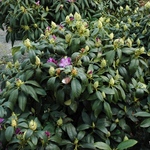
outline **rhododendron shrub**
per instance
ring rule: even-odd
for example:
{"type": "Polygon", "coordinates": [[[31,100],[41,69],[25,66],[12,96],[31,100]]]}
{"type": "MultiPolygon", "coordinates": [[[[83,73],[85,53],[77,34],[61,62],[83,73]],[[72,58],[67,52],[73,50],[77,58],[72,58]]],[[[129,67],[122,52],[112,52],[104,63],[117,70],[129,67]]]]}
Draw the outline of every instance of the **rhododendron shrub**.
{"type": "MultiPolygon", "coordinates": [[[[149,141],[149,116],[150,118],[149,108],[149,45],[143,42],[141,36],[137,34],[138,39],[125,27],[129,25],[126,21],[120,22],[114,19],[114,17],[105,15],[91,22],[83,19],[79,13],[67,15],[64,22],[59,25],[53,22],[44,30],[44,32],[35,43],[29,39],[24,40],[22,44],[12,48],[13,58],[13,62],[8,62],[1,74],[1,81],[2,79],[0,98],[0,128],[0,140],[2,149],[35,149],[82,150],[89,149],[93,150],[100,149],[106,150],[117,149],[119,150],[131,148],[142,148],[148,146],[149,141]],[[140,138],[139,134],[144,134],[144,140],[140,138]]],[[[150,10],[144,6],[140,11],[141,15],[143,13],[147,14],[150,10]]],[[[145,22],[146,26],[143,30],[148,28],[148,21],[146,16],[145,22]]],[[[150,32],[143,34],[144,38],[150,32]]],[[[140,27],[135,30],[142,30],[140,27]]]]}

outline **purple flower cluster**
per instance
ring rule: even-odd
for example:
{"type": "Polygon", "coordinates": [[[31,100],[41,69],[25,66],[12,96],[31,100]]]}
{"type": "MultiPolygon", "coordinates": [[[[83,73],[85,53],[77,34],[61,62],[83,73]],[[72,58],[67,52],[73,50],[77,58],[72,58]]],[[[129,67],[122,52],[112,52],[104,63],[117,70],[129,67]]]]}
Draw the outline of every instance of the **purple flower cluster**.
{"type": "Polygon", "coordinates": [[[71,58],[69,57],[65,57],[61,59],[59,65],[59,67],[63,67],[63,68],[69,65],[71,65],[71,58]]]}
{"type": "Polygon", "coordinates": [[[40,5],[40,1],[37,1],[36,4],[37,5],[39,6],[40,5]]]}
{"type": "Polygon", "coordinates": [[[46,136],[49,137],[50,137],[50,132],[49,131],[45,131],[46,136]]]}
{"type": "MultiPolygon", "coordinates": [[[[65,57],[61,59],[58,65],[60,67],[64,68],[69,65],[71,65],[71,58],[69,57],[65,57]]],[[[57,61],[53,58],[50,57],[47,61],[47,62],[51,62],[55,64],[57,64],[57,61]]]]}
{"type": "Polygon", "coordinates": [[[47,61],[47,62],[51,62],[55,64],[57,64],[57,61],[53,58],[50,57],[47,61]]]}

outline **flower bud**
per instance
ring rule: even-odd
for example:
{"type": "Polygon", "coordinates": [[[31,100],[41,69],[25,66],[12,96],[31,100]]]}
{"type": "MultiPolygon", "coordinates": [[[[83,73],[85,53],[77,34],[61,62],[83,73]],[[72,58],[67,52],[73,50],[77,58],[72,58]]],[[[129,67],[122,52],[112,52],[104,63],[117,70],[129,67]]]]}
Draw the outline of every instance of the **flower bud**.
{"type": "Polygon", "coordinates": [[[50,11],[49,10],[48,6],[46,6],[46,12],[50,11]]]}
{"type": "Polygon", "coordinates": [[[17,123],[15,119],[12,119],[11,124],[12,127],[16,127],[17,125],[17,123]]]}
{"type": "Polygon", "coordinates": [[[132,22],[130,17],[127,19],[129,24],[133,23],[132,22]]]}
{"type": "Polygon", "coordinates": [[[104,91],[102,91],[102,94],[103,98],[106,98],[106,95],[104,91]]]}
{"type": "Polygon", "coordinates": [[[101,61],[101,65],[100,63],[101,68],[102,68],[106,67],[107,63],[105,59],[103,58],[101,61]]]}
{"type": "Polygon", "coordinates": [[[132,47],[132,43],[131,39],[128,38],[126,42],[127,46],[131,48],[132,47]]]}
{"type": "Polygon", "coordinates": [[[20,10],[24,13],[25,12],[25,8],[22,6],[21,5],[20,10]]]}
{"type": "Polygon", "coordinates": [[[57,27],[56,22],[55,24],[52,20],[51,25],[52,29],[55,29],[57,27]]]}
{"type": "Polygon", "coordinates": [[[38,67],[41,63],[40,60],[38,56],[36,56],[36,60],[35,63],[38,67]]]}
{"type": "Polygon", "coordinates": [[[34,28],[38,28],[38,25],[37,24],[33,24],[34,28]]]}
{"type": "Polygon", "coordinates": [[[77,137],[74,141],[74,144],[77,145],[79,141],[78,141],[77,137]]]}
{"type": "Polygon", "coordinates": [[[139,50],[141,54],[143,54],[145,50],[144,46],[143,48],[142,46],[139,50]]]}
{"type": "Polygon", "coordinates": [[[114,86],[115,81],[114,80],[112,77],[109,82],[110,87],[111,86],[114,86]]]}
{"type": "Polygon", "coordinates": [[[118,23],[114,26],[118,29],[119,29],[119,25],[118,23]]]}
{"type": "Polygon", "coordinates": [[[75,12],[74,16],[75,20],[81,20],[81,15],[79,13],[75,12]]]}
{"type": "Polygon", "coordinates": [[[55,73],[55,68],[51,66],[50,65],[49,72],[50,76],[53,76],[55,73]]]}
{"type": "Polygon", "coordinates": [[[78,72],[77,73],[77,69],[74,68],[74,70],[73,68],[71,72],[72,76],[76,76],[78,72]]]}
{"type": "Polygon", "coordinates": [[[130,8],[127,4],[125,8],[128,12],[130,9],[130,8]]]}
{"type": "Polygon", "coordinates": [[[118,117],[115,121],[115,123],[118,123],[119,121],[118,117]]]}
{"type": "Polygon", "coordinates": [[[88,29],[86,29],[84,33],[84,36],[89,37],[90,35],[90,30],[88,29]]]}
{"type": "Polygon", "coordinates": [[[12,28],[10,26],[7,28],[8,32],[12,32],[12,28]]]}
{"type": "Polygon", "coordinates": [[[123,141],[127,141],[128,139],[128,137],[126,135],[123,140],[123,141]]]}
{"type": "Polygon", "coordinates": [[[128,28],[126,24],[123,26],[125,32],[128,28]]]}
{"type": "Polygon", "coordinates": [[[70,17],[68,16],[67,15],[65,19],[66,23],[70,23],[70,17]]]}
{"type": "Polygon", "coordinates": [[[87,44],[85,47],[86,52],[87,51],[89,51],[89,46],[87,44]]]}
{"type": "Polygon", "coordinates": [[[103,26],[101,21],[99,20],[97,24],[97,26],[100,30],[102,27],[103,26]]]}
{"type": "Polygon", "coordinates": [[[72,35],[70,34],[66,34],[65,39],[67,44],[68,43],[69,43],[71,39],[72,35]]]}
{"type": "Polygon", "coordinates": [[[95,89],[97,89],[99,85],[99,82],[97,81],[93,83],[95,84],[93,85],[95,89]]]}
{"type": "Polygon", "coordinates": [[[107,138],[111,136],[111,133],[108,131],[106,135],[107,138]]]}
{"type": "Polygon", "coordinates": [[[11,83],[8,81],[6,81],[6,87],[9,87],[11,83]]]}
{"type": "Polygon", "coordinates": [[[144,7],[147,9],[150,9],[150,1],[148,1],[145,5],[144,7]]]}
{"type": "Polygon", "coordinates": [[[137,22],[135,23],[136,27],[139,27],[141,25],[137,22]]]}
{"type": "Polygon", "coordinates": [[[37,129],[37,123],[34,121],[32,119],[29,123],[29,128],[34,131],[35,130],[37,129]]]}
{"type": "Polygon", "coordinates": [[[16,61],[14,66],[16,67],[14,68],[19,68],[20,64],[18,60],[16,61]]]}
{"type": "Polygon", "coordinates": [[[57,125],[60,126],[63,124],[63,121],[61,117],[57,120],[57,125]]]}
{"type": "Polygon", "coordinates": [[[114,38],[114,34],[112,32],[109,36],[111,40],[114,38]]]}
{"type": "Polygon", "coordinates": [[[19,79],[17,79],[16,82],[16,86],[19,87],[23,84],[25,83],[23,82],[19,79]]]}
{"type": "Polygon", "coordinates": [[[142,32],[143,35],[147,33],[147,29],[145,28],[142,32]]]}
{"type": "Polygon", "coordinates": [[[121,5],[120,7],[120,11],[122,12],[123,11],[123,7],[121,5]]]}
{"type": "Polygon", "coordinates": [[[13,66],[11,62],[8,62],[6,66],[6,68],[10,68],[10,70],[13,66]]]}
{"type": "Polygon", "coordinates": [[[138,46],[140,46],[141,42],[139,38],[138,37],[137,41],[136,41],[138,46]]]}
{"type": "Polygon", "coordinates": [[[24,41],[24,45],[28,48],[32,47],[31,46],[30,40],[28,38],[24,41]]]}

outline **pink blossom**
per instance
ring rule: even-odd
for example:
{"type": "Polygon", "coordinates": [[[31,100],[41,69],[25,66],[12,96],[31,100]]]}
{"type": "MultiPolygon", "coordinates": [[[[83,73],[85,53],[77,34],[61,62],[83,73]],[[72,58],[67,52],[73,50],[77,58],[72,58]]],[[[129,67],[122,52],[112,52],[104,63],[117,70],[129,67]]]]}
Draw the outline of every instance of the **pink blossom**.
{"type": "Polygon", "coordinates": [[[55,64],[57,64],[57,61],[53,58],[50,57],[47,61],[47,62],[51,62],[55,64]]]}
{"type": "Polygon", "coordinates": [[[50,137],[50,132],[49,131],[45,131],[46,136],[49,137],[50,137]]]}
{"type": "Polygon", "coordinates": [[[63,68],[69,65],[71,65],[71,58],[69,57],[65,57],[61,59],[59,65],[59,67],[63,67],[63,68]]]}
{"type": "Polygon", "coordinates": [[[40,1],[38,1],[37,0],[36,5],[40,5],[40,1]]]}

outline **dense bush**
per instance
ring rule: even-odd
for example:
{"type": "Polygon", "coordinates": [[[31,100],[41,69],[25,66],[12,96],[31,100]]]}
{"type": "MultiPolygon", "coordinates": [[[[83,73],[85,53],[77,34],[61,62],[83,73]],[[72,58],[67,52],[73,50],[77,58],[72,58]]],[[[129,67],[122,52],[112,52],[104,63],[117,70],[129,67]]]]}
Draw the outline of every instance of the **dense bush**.
{"type": "Polygon", "coordinates": [[[6,26],[7,32],[6,41],[12,40],[12,45],[16,39],[24,39],[29,38],[30,40],[34,40],[38,39],[40,35],[47,26],[53,21],[58,24],[63,21],[65,20],[66,15],[77,12],[81,14],[82,18],[87,18],[90,20],[96,17],[97,18],[101,16],[104,12],[104,11],[114,13],[112,12],[121,6],[126,6],[126,5],[134,8],[138,5],[137,0],[120,1],[110,0],[83,0],[85,1],[77,0],[44,0],[39,1],[31,0],[2,0],[0,3],[0,28],[4,29],[4,25],[6,26]]]}
{"type": "Polygon", "coordinates": [[[91,21],[84,19],[77,13],[66,16],[65,21],[58,25],[52,22],[51,25],[46,27],[45,33],[40,36],[40,39],[34,42],[27,38],[21,45],[13,48],[13,62],[8,62],[5,70],[2,71],[1,76],[2,83],[0,97],[0,123],[1,127],[0,136],[1,148],[6,149],[42,149],[69,150],[100,149],[109,150],[114,149],[121,150],[129,148],[135,145],[135,149],[149,149],[150,116],[149,77],[149,37],[149,22],[148,18],[150,9],[148,2],[146,5],[133,14],[128,6],[126,9],[119,8],[115,16],[105,14],[98,19],[91,21]],[[140,16],[142,20],[140,23],[140,16]]]}

